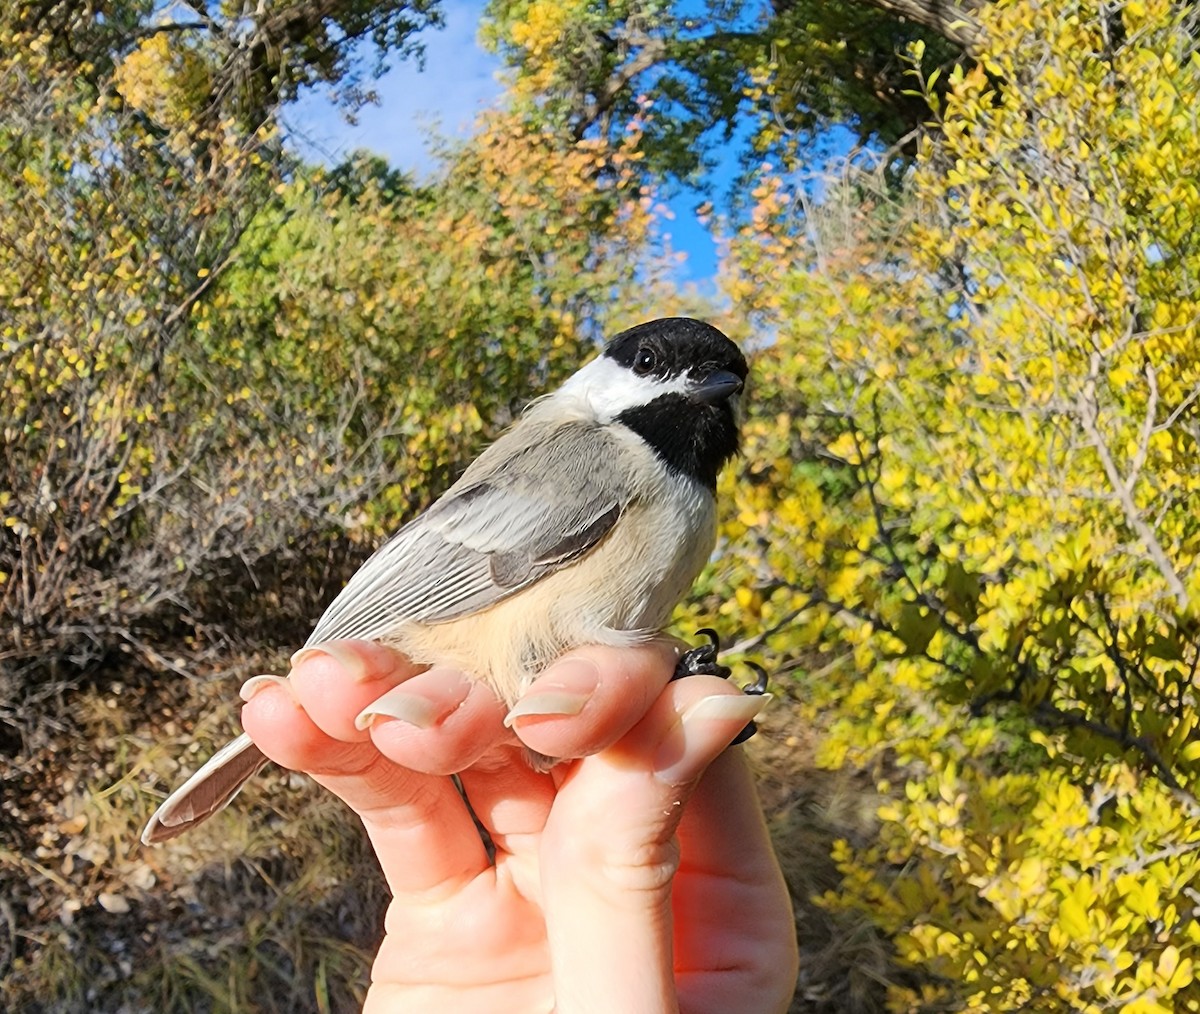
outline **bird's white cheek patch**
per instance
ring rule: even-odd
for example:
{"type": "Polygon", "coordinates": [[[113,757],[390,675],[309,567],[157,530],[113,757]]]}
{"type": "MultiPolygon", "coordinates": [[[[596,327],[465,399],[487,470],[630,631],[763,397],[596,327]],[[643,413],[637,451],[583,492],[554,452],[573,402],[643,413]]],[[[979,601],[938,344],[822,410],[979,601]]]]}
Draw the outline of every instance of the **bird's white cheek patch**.
{"type": "Polygon", "coordinates": [[[640,376],[608,357],[601,356],[576,372],[552,397],[575,401],[584,404],[595,418],[602,423],[611,422],[624,411],[646,405],[663,395],[673,393],[686,394],[690,387],[686,374],[664,380],[653,376],[640,376]]]}

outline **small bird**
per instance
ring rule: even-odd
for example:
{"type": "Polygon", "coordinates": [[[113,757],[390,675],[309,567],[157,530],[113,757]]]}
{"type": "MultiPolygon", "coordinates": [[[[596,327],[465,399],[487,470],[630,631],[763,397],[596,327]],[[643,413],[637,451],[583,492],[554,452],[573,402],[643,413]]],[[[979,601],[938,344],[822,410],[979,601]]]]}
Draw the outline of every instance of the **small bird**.
{"type": "MultiPolygon", "coordinates": [[[[358,570],[320,618],[305,647],[339,639],[367,639],[392,645],[418,663],[453,666],[488,684],[510,707],[541,670],[569,649],[588,644],[623,646],[642,642],[658,634],[709,558],[716,538],[716,485],[719,468],[738,451],[737,398],[748,374],[747,362],[738,347],[714,326],[689,318],[663,318],[624,331],[555,391],[534,401],[515,424],[477,458],[441,498],[403,527],[358,570]]],[[[244,733],[223,748],[159,807],[140,836],[146,845],[172,839],[225,807],[268,760],[244,733]]]]}

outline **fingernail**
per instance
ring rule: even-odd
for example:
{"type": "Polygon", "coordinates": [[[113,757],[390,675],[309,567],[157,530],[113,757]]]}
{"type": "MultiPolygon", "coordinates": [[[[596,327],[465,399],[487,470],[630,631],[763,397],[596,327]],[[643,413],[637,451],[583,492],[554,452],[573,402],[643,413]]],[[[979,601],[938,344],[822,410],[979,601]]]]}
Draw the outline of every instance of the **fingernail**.
{"type": "Polygon", "coordinates": [[[666,735],[656,751],[654,762],[655,775],[665,783],[677,785],[693,779],[711,758],[728,746],[743,726],[762,713],[773,699],[773,695],[725,695],[706,696],[684,710],[678,722],[666,735]],[[719,739],[705,742],[713,734],[719,739]]]}
{"type": "Polygon", "coordinates": [[[359,653],[338,642],[325,642],[316,645],[304,647],[295,653],[290,659],[291,668],[294,669],[303,662],[319,654],[323,654],[333,659],[346,670],[348,677],[357,682],[368,682],[384,674],[366,671],[363,659],[359,653]]]}
{"type": "Polygon", "coordinates": [[[436,699],[406,691],[402,685],[391,690],[363,709],[355,719],[355,727],[361,731],[370,728],[377,719],[383,718],[400,720],[420,729],[432,728],[463,704],[470,689],[470,681],[458,672],[458,682],[447,687],[445,695],[436,699]]]}
{"type": "Polygon", "coordinates": [[[534,689],[519,700],[504,718],[504,726],[511,727],[516,719],[532,716],[571,716],[579,714],[595,691],[599,681],[599,670],[595,663],[585,659],[567,658],[554,663],[537,680],[534,689]]]}
{"type": "Polygon", "coordinates": [[[686,726],[689,722],[736,720],[747,722],[759,716],[774,698],[773,694],[768,693],[759,695],[716,695],[703,698],[682,712],[681,721],[686,726]]]}
{"type": "Polygon", "coordinates": [[[255,676],[247,680],[240,688],[239,694],[243,701],[247,703],[268,685],[283,685],[287,684],[287,679],[273,675],[263,674],[255,676]]]}

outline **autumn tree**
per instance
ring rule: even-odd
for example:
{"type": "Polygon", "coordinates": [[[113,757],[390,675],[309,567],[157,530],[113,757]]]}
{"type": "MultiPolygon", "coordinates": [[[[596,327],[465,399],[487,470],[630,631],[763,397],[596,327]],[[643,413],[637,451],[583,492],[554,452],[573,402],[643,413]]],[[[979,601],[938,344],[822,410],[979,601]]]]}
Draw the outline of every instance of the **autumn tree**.
{"type": "Polygon", "coordinates": [[[644,124],[645,167],[654,178],[694,179],[735,136],[748,139],[746,158],[780,157],[800,149],[809,151],[833,124],[853,129],[861,143],[910,146],[911,136],[931,111],[924,95],[910,86],[904,54],[909,43],[922,43],[932,65],[970,57],[979,43],[978,2],[937,3],[918,0],[842,0],[832,3],[780,0],[769,3],[715,2],[699,5],[636,1],[611,5],[517,0],[492,0],[484,35],[517,71],[519,86],[528,90],[530,114],[569,134],[614,137],[632,120],[644,124]]]}
{"type": "Polygon", "coordinates": [[[760,622],[784,669],[817,651],[823,676],[807,688],[831,727],[824,760],[870,771],[881,797],[879,841],[838,846],[844,884],[827,902],[861,909],[889,933],[902,959],[928,973],[924,989],[893,988],[893,1010],[1196,1010],[1199,739],[1197,724],[1197,441],[1200,253],[1195,236],[1200,140],[1188,98],[1200,92],[1194,12],[1155,2],[1055,9],[1016,0],[981,11],[978,62],[933,80],[919,45],[911,49],[912,82],[936,111],[903,192],[856,169],[826,183],[820,202],[799,176],[761,174],[753,214],[733,240],[728,289],[741,313],[774,336],[759,360],[760,399],[728,539],[727,593],[760,622]]]}
{"type": "Polygon", "coordinates": [[[204,451],[204,442],[164,440],[164,430],[181,414],[171,388],[179,360],[175,354],[191,308],[225,264],[252,209],[270,189],[257,163],[270,131],[239,131],[230,120],[193,132],[187,108],[193,79],[205,73],[196,53],[170,51],[158,35],[129,50],[98,89],[87,77],[94,65],[64,55],[52,35],[27,32],[10,18],[3,26],[4,139],[0,257],[0,317],[6,397],[1,490],[6,518],[0,549],[0,596],[11,633],[5,646],[12,667],[67,658],[81,665],[104,655],[114,615],[145,598],[136,538],[141,508],[156,502],[204,451]]]}
{"type": "Polygon", "coordinates": [[[256,873],[214,884],[207,859],[230,844],[225,826],[151,868],[136,846],[136,825],[201,750],[236,729],[234,685],[250,665],[275,667],[302,641],[319,610],[382,537],[439,492],[530,396],[576,365],[616,308],[638,307],[648,216],[635,169],[639,137],[566,139],[500,109],[486,117],[472,140],[443,149],[444,172],[420,185],[366,157],[324,171],[290,154],[275,124],[281,101],[314,80],[345,86],[356,26],[398,32],[425,8],[351,3],[261,4],[252,17],[218,5],[27,6],[0,16],[0,363],[6,391],[0,434],[0,768],[6,787],[0,824],[0,888],[19,920],[0,944],[0,1006],[23,1009],[35,1001],[77,1010],[134,1007],[298,1010],[354,995],[368,975],[364,952],[377,928],[370,890],[357,884],[351,921],[336,896],[366,847],[334,807],[279,780],[267,788],[273,818],[239,823],[237,852],[256,873]],[[50,848],[54,871],[33,857],[50,848]]]}
{"type": "Polygon", "coordinates": [[[164,7],[149,0],[102,0],[84,6],[67,2],[21,0],[7,16],[10,29],[41,41],[55,57],[67,60],[94,86],[99,86],[132,49],[149,40],[158,46],[168,39],[173,50],[203,54],[206,79],[191,81],[187,100],[197,109],[215,114],[236,110],[246,124],[258,126],[274,119],[280,102],[294,99],[304,86],[328,85],[351,107],[365,100],[362,45],[374,53],[373,71],[385,69],[387,60],[420,54],[419,30],[442,23],[436,0],[286,0],[255,6],[178,1],[164,7]]]}
{"type": "MultiPolygon", "coordinates": [[[[0,603],[14,625],[9,657],[37,668],[56,658],[86,668],[122,645],[153,654],[141,623],[177,612],[197,618],[226,607],[199,598],[236,586],[273,554],[306,546],[297,519],[332,527],[351,503],[379,502],[376,535],[445,484],[479,433],[500,425],[594,334],[598,294],[622,285],[644,233],[629,173],[637,140],[564,142],[496,115],[469,149],[444,153],[454,169],[437,185],[398,193],[366,173],[312,174],[285,154],[273,121],[282,102],[313,81],[346,82],[352,44],[369,35],[383,52],[402,55],[430,11],[424,5],[298,2],[264,9],[247,23],[213,10],[174,5],[167,21],[147,5],[21,7],[5,21],[0,307],[6,389],[0,603]],[[406,454],[414,457],[401,493],[376,500],[406,454]]],[[[307,622],[318,604],[296,602],[297,623],[307,622]]]]}

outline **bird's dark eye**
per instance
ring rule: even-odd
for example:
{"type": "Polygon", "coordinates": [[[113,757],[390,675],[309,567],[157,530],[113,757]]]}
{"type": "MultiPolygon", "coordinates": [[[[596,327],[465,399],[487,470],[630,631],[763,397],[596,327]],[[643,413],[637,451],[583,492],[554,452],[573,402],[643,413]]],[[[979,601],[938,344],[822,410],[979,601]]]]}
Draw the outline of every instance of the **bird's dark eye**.
{"type": "Polygon", "coordinates": [[[645,375],[650,373],[658,367],[659,361],[658,357],[654,350],[649,348],[643,348],[638,351],[633,364],[633,369],[636,374],[641,375],[645,375]]]}

